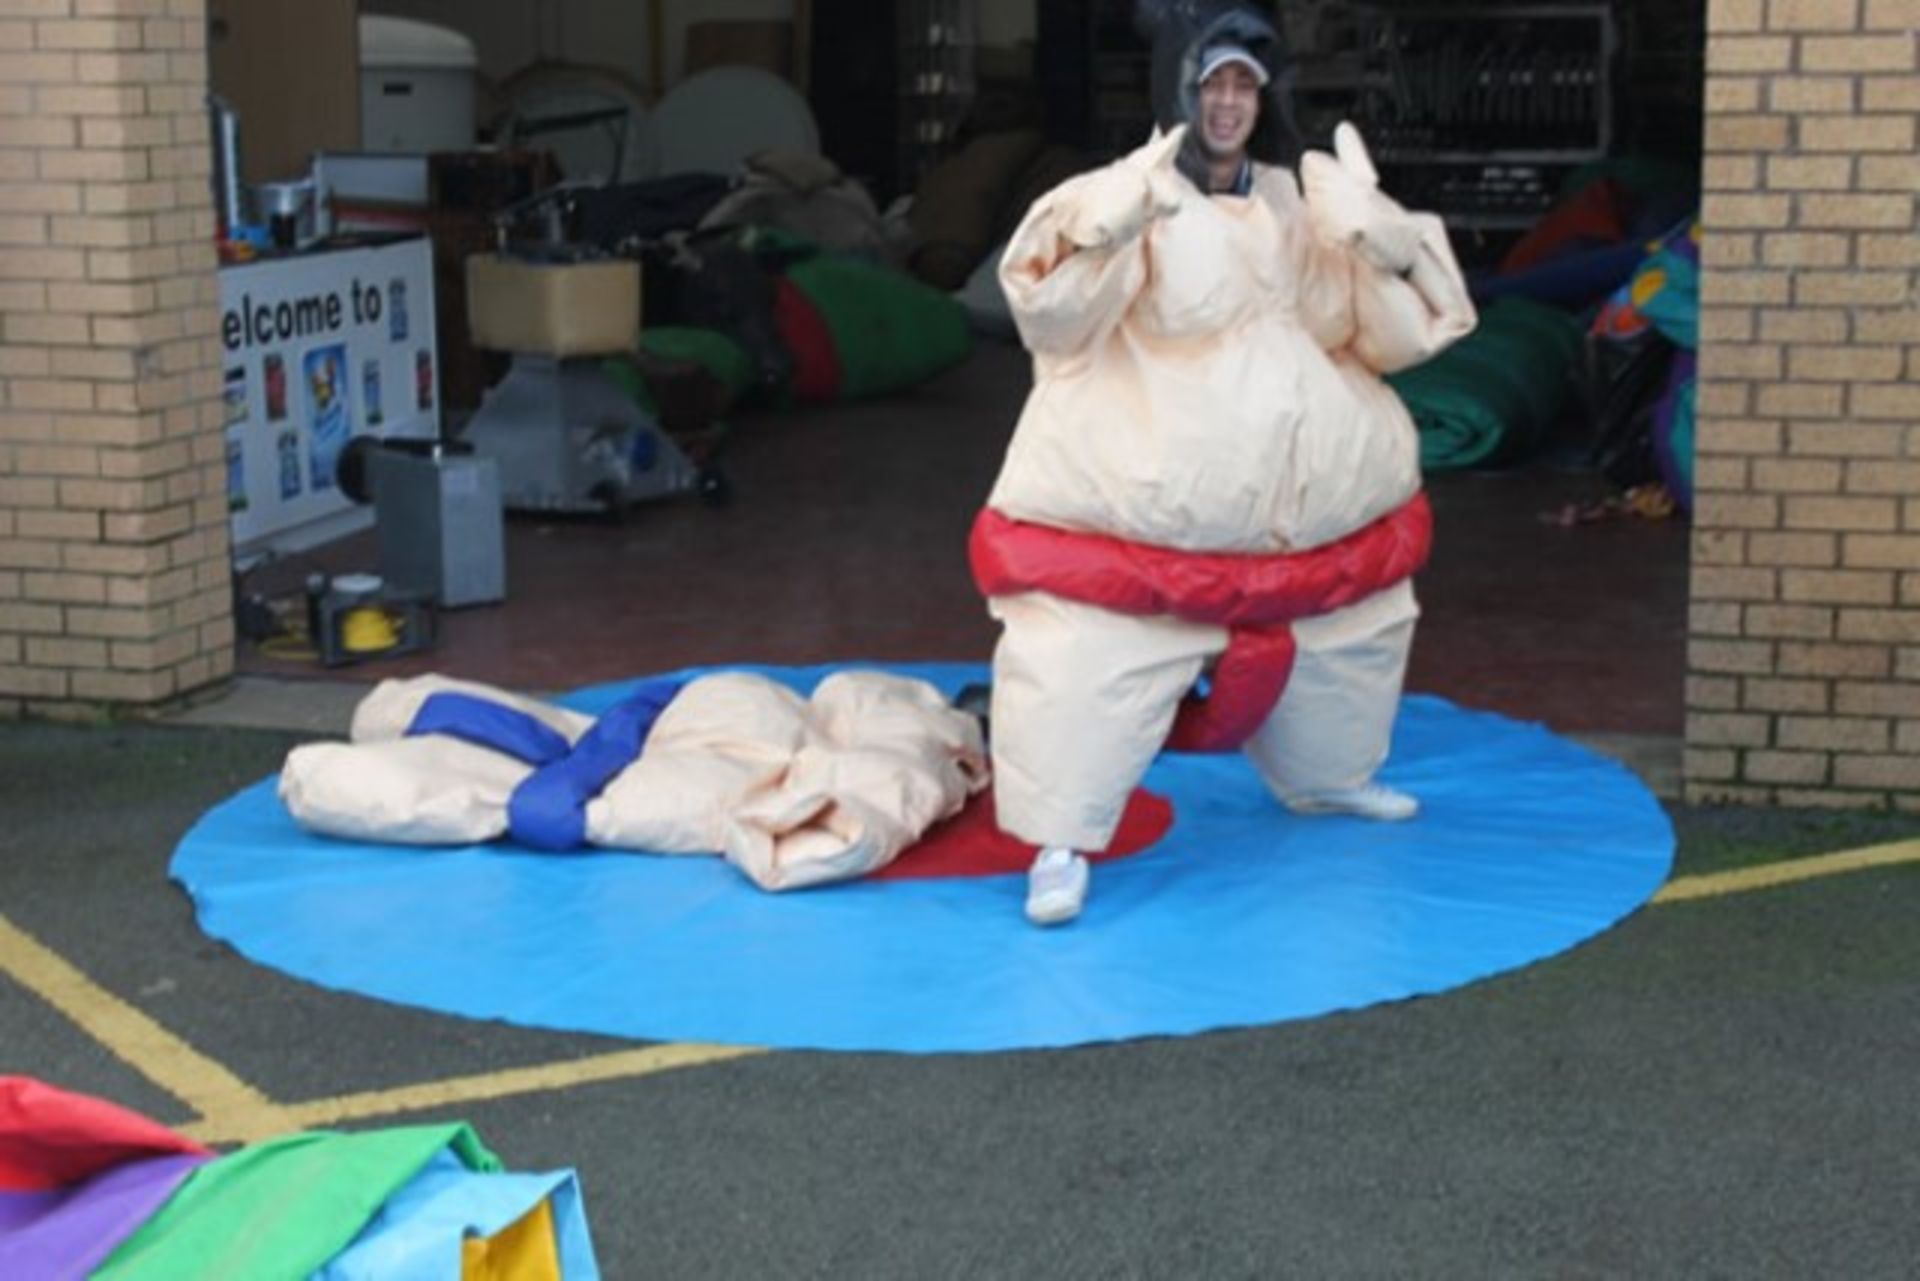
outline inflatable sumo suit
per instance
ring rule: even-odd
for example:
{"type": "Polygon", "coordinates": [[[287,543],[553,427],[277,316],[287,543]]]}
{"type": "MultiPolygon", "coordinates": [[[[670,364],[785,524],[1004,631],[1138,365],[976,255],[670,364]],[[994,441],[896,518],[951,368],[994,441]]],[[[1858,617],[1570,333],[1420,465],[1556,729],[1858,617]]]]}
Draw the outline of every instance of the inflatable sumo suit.
{"type": "Polygon", "coordinates": [[[927,682],[882,672],[840,671],[825,678],[808,698],[755,672],[716,672],[681,683],[654,681],[596,718],[487,686],[433,675],[381,682],[356,708],[348,741],[294,747],[281,772],[278,793],[295,820],[310,831],[347,839],[417,845],[459,845],[510,837],[526,848],[557,852],[589,846],[667,854],[721,854],[764,890],[785,890],[866,875],[883,867],[987,785],[986,756],[978,718],[956,710],[927,682]]]}
{"type": "Polygon", "coordinates": [[[1109,840],[1127,797],[1160,748],[1245,751],[1282,803],[1366,784],[1385,759],[1417,611],[1411,581],[1431,538],[1413,422],[1382,376],[1423,361],[1471,330],[1476,318],[1439,218],[1407,212],[1380,192],[1359,135],[1342,125],[1332,153],[1293,154],[1278,36],[1265,18],[1242,7],[1188,3],[1144,7],[1153,28],[1159,130],[1138,152],[1061,185],[1037,201],[1009,243],[999,274],[1034,366],[1035,384],[969,546],[975,577],[1004,630],[994,657],[991,746],[999,817],[1004,830],[1035,845],[1097,850],[1109,840]],[[1269,71],[1246,195],[1205,194],[1205,159],[1185,125],[1196,117],[1200,58],[1222,39],[1252,52],[1269,71]]]}

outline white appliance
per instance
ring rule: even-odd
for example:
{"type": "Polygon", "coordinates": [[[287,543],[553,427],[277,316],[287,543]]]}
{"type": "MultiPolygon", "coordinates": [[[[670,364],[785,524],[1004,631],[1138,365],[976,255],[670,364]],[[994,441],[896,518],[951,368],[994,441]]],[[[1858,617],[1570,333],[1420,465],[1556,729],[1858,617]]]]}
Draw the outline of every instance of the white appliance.
{"type": "Polygon", "coordinates": [[[369,14],[359,17],[362,150],[373,152],[406,152],[463,151],[473,148],[476,133],[477,57],[472,40],[455,31],[423,22],[384,15],[369,14]]]}
{"type": "Polygon", "coordinates": [[[658,142],[658,173],[701,172],[729,174],[738,170],[748,157],[763,149],[786,149],[817,155],[820,147],[818,127],[808,102],[789,82],[765,70],[743,66],[722,66],[703,71],[680,82],[661,100],[652,114],[651,129],[658,142]]]}

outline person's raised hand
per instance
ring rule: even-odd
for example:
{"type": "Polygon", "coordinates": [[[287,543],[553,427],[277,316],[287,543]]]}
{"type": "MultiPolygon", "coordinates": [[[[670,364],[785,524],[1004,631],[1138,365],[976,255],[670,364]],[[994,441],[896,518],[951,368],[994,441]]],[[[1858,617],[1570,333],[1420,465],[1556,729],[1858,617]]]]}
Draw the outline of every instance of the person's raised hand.
{"type": "Polygon", "coordinates": [[[1086,176],[1061,234],[1080,249],[1105,249],[1124,245],[1138,236],[1152,220],[1170,215],[1179,209],[1188,185],[1174,164],[1188,127],[1182,125],[1157,134],[1141,147],[1120,160],[1086,176]]]}
{"type": "Polygon", "coordinates": [[[1192,186],[1179,170],[1177,163],[1189,131],[1189,125],[1182,124],[1158,133],[1128,158],[1147,175],[1153,217],[1167,217],[1178,212],[1192,186]]]}
{"type": "Polygon", "coordinates": [[[1378,189],[1378,175],[1360,133],[1350,123],[1342,122],[1333,133],[1333,152],[1307,151],[1300,160],[1300,178],[1310,217],[1323,239],[1350,246],[1373,267],[1394,274],[1405,274],[1412,266],[1418,251],[1420,229],[1406,212],[1378,189]]]}

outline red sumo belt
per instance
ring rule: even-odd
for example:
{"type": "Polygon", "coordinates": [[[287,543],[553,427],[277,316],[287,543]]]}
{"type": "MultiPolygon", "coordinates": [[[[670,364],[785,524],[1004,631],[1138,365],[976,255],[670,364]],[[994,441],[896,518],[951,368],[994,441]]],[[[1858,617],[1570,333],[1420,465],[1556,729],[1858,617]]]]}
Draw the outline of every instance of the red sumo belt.
{"type": "Polygon", "coordinates": [[[1229,640],[1212,673],[1208,694],[1188,694],[1180,707],[1166,746],[1176,751],[1215,752],[1236,750],[1260,727],[1283,694],[1296,655],[1291,623],[1348,606],[1410,577],[1425,564],[1432,544],[1432,516],[1425,494],[1417,494],[1403,506],[1339,541],[1306,551],[1268,554],[1188,552],[1013,520],[987,507],[978,515],[970,537],[969,557],[976,582],[986,596],[1002,596],[1037,590],[1133,616],[1167,616],[1229,628],[1229,640]]]}

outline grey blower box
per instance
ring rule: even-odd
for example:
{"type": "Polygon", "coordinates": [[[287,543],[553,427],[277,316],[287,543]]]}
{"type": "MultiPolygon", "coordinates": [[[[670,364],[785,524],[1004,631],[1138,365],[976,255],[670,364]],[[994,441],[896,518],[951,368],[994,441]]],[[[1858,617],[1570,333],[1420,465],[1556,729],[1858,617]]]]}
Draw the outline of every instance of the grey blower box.
{"type": "Polygon", "coordinates": [[[502,601],[505,595],[504,526],[498,469],[494,459],[458,453],[414,454],[382,449],[371,456],[372,490],[377,523],[381,576],[399,589],[427,593],[442,609],[502,601]]]}

